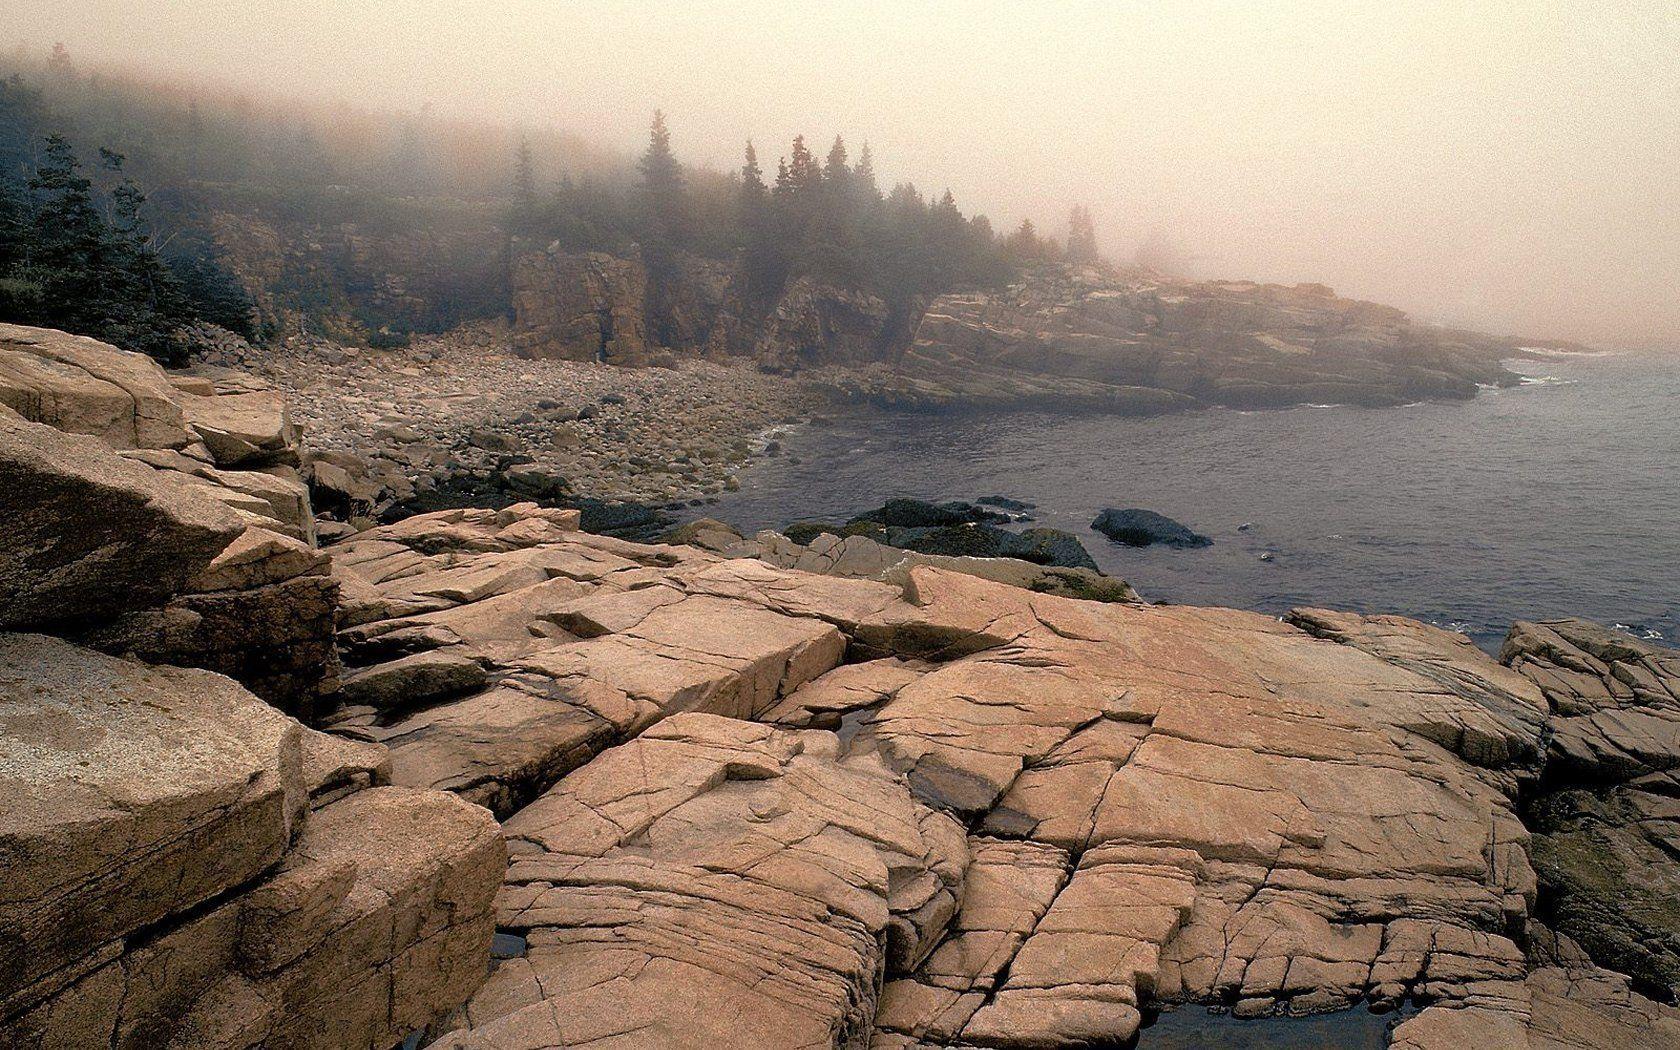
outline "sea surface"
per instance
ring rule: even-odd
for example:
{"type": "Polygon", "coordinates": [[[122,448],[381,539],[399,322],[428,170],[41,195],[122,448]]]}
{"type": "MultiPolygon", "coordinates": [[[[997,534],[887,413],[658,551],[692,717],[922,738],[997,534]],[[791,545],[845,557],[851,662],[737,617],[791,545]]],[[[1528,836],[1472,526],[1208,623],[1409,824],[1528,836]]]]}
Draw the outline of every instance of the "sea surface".
{"type": "Polygon", "coordinates": [[[1146,598],[1281,613],[1298,604],[1404,614],[1463,631],[1494,649],[1513,620],[1577,615],[1670,641],[1680,637],[1680,354],[1676,353],[1557,355],[1508,363],[1527,378],[1520,387],[1486,390],[1469,402],[1432,402],[1387,409],[1324,406],[1253,412],[1216,410],[1152,418],[1028,414],[933,416],[875,414],[796,427],[775,436],[781,450],[742,475],[742,488],[704,512],[749,531],[810,519],[842,520],[894,496],[971,499],[995,493],[1034,503],[1036,523],[1078,534],[1104,570],[1129,580],[1146,598]],[[1142,507],[1162,512],[1213,538],[1213,547],[1196,550],[1123,548],[1088,528],[1104,507],[1142,507]]]}

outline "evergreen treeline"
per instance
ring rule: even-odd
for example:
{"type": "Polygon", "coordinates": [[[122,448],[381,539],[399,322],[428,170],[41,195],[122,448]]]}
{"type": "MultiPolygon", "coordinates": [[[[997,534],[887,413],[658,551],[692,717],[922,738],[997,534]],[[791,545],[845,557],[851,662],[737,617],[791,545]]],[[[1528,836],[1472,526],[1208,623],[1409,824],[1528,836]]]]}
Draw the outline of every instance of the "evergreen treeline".
{"type": "MultiPolygon", "coordinates": [[[[878,295],[897,309],[947,290],[997,284],[1028,262],[1043,259],[1096,260],[1090,215],[1076,208],[1064,246],[1026,223],[1002,237],[982,215],[964,216],[948,191],[930,198],[906,181],[883,191],[867,144],[853,157],[839,137],[821,158],[799,137],[769,170],[748,142],[740,169],[725,173],[679,163],[663,118],[657,115],[640,163],[596,150],[577,137],[545,132],[521,138],[510,128],[435,120],[424,108],[412,114],[372,114],[343,107],[275,102],[81,73],[61,47],[44,61],[0,60],[0,129],[0,319],[65,327],[167,357],[171,328],[202,318],[257,338],[251,305],[230,275],[210,227],[215,213],[261,217],[297,241],[315,240],[314,230],[374,237],[455,231],[461,244],[483,244],[485,233],[577,250],[642,251],[656,296],[687,255],[739,264],[749,298],[767,306],[791,280],[804,276],[878,295]]],[[[505,258],[417,258],[409,284],[434,306],[398,325],[372,308],[358,319],[374,334],[449,324],[509,307],[505,258]]],[[[328,251],[263,290],[305,313],[361,309],[370,275],[331,237],[328,251]]]]}
{"type": "Polygon", "coordinates": [[[515,201],[509,224],[516,233],[536,239],[552,239],[569,248],[621,251],[636,242],[655,279],[682,251],[713,258],[739,258],[751,294],[767,300],[800,275],[875,294],[895,304],[955,289],[1000,284],[1026,262],[1063,257],[1082,262],[1098,261],[1090,213],[1076,207],[1067,250],[1038,234],[1031,221],[1000,237],[984,215],[964,216],[948,189],[936,199],[926,197],[911,183],[902,181],[883,193],[867,143],[853,161],[841,136],[820,160],[799,135],[768,176],[751,141],[746,144],[742,168],[727,175],[685,168],[675,157],[664,115],[656,112],[634,188],[614,192],[563,176],[552,193],[537,190],[529,147],[522,145],[515,156],[515,201]]]}
{"type": "MultiPolygon", "coordinates": [[[[55,132],[39,137],[39,150],[27,164],[7,165],[0,173],[0,319],[88,334],[173,362],[184,346],[173,334],[184,325],[205,319],[253,336],[249,328],[249,304],[236,284],[207,255],[182,249],[166,260],[152,229],[146,197],[125,170],[125,156],[106,147],[98,149],[96,170],[90,178],[70,141],[55,132]]],[[[33,143],[40,115],[39,95],[16,77],[0,82],[0,123],[11,152],[33,143]]]]}

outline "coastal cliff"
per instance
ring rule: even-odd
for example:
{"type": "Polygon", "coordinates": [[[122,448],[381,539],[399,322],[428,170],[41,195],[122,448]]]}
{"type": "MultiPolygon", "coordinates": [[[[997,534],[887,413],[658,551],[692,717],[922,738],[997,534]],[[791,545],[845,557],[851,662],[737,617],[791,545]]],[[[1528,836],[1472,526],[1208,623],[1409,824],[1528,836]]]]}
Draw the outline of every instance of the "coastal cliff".
{"type": "Polygon", "coordinates": [[[1472,398],[1479,386],[1515,383],[1500,361],[1519,352],[1513,341],[1420,324],[1393,307],[1339,297],[1321,285],[1282,286],[1230,281],[1195,282],[1143,271],[1041,263],[1004,288],[942,295],[899,316],[879,299],[803,278],[757,310],[747,309],[720,267],[690,264],[666,279],[687,308],[662,326],[656,320],[649,276],[639,260],[552,252],[522,257],[517,269],[513,343],[524,354],[637,364],[654,351],[744,357],[775,368],[804,371],[841,399],[900,409],[943,410],[1019,408],[1150,413],[1211,406],[1252,408],[1328,402],[1385,407],[1429,398],[1472,398]],[[659,329],[684,333],[661,342],[652,334],[659,329]]]}
{"type": "Polygon", "coordinates": [[[1302,609],[1283,621],[1236,610],[1090,601],[1039,592],[957,559],[856,571],[853,557],[791,557],[769,540],[738,550],[634,543],[579,531],[579,512],[524,505],[427,513],[319,545],[294,463],[310,454],[279,403],[177,375],[93,341],[15,326],[0,330],[0,462],[14,523],[0,542],[0,776],[14,801],[0,816],[9,890],[0,906],[0,1041],[10,1046],[389,1047],[622,1046],[1043,1046],[1122,1042],[1171,1004],[1215,1004],[1244,1017],[1331,1011],[1362,1003],[1425,1006],[1393,1031],[1393,1046],[1680,1046],[1679,973],[1662,910],[1679,884],[1671,778],[1680,761],[1680,654],[1578,621],[1516,625],[1498,661],[1454,633],[1403,618],[1302,609]]]}

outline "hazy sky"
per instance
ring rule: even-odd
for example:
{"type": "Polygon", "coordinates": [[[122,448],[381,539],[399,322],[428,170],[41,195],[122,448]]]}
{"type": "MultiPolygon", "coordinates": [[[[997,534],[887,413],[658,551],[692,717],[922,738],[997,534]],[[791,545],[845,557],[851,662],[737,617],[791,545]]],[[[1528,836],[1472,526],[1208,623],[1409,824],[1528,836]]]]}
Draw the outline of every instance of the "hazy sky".
{"type": "Polygon", "coordinates": [[[676,3],[557,0],[4,0],[0,34],[43,47],[61,39],[85,61],[138,64],[159,72],[407,110],[429,100],[440,113],[562,125],[630,150],[641,146],[650,109],[665,108],[682,158],[731,167],[749,134],[770,162],[797,130],[824,147],[835,133],[872,144],[884,179],[908,177],[1008,226],[1026,215],[1057,229],[1074,201],[1093,207],[1105,247],[1123,256],[1157,226],[1196,258],[1202,275],[1324,281],[1344,293],[1396,303],[1421,317],[1477,324],[1491,330],[1680,346],[1680,1],[1555,4],[1540,0],[1374,3],[845,3],[676,3]]]}

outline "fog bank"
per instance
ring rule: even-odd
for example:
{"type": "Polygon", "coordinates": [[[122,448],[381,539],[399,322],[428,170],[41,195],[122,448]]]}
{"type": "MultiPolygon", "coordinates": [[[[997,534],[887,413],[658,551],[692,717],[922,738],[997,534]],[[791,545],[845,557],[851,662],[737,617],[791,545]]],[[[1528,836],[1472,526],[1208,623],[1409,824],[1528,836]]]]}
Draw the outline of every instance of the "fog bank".
{"type": "Polygon", "coordinates": [[[11,0],[1,45],[17,40],[33,51],[62,40],[79,61],[272,93],[573,131],[625,152],[642,147],[649,110],[663,107],[684,161],[733,168],[748,136],[773,153],[795,134],[870,143],[885,183],[906,177],[1008,227],[1026,217],[1057,230],[1074,202],[1093,209],[1104,249],[1122,260],[1158,231],[1195,275],[1325,282],[1343,293],[1395,303],[1426,319],[1601,343],[1680,347],[1680,8],[1667,2],[1460,4],[1015,4],[732,3],[668,5],[540,0],[377,0],[304,3],[299,0],[11,0]]]}

